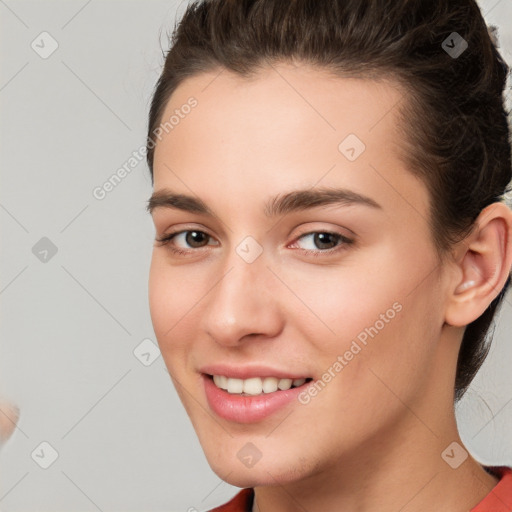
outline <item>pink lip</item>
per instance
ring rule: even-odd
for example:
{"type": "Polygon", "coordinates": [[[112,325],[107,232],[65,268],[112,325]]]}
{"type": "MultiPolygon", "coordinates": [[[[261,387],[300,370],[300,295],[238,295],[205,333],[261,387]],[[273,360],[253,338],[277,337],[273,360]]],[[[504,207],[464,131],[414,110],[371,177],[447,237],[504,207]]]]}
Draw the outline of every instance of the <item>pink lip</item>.
{"type": "Polygon", "coordinates": [[[224,376],[234,378],[246,379],[254,377],[275,377],[279,379],[288,378],[293,379],[307,378],[311,375],[293,374],[287,371],[276,369],[261,365],[256,365],[243,367],[239,366],[230,366],[222,364],[203,366],[199,371],[204,374],[224,376]]]}
{"type": "MultiPolygon", "coordinates": [[[[288,404],[294,402],[299,405],[297,397],[310,382],[307,382],[301,386],[284,391],[280,390],[271,393],[258,395],[254,396],[230,394],[226,391],[219,388],[215,385],[212,378],[204,374],[202,376],[204,383],[205,392],[208,403],[213,412],[224,419],[238,423],[254,423],[263,420],[288,404]]],[[[244,378],[249,378],[257,375],[254,374],[244,378]]],[[[215,373],[215,375],[226,375],[222,373],[215,373]]],[[[266,376],[277,376],[275,374],[266,376]]],[[[258,376],[265,376],[260,373],[258,376]]]]}

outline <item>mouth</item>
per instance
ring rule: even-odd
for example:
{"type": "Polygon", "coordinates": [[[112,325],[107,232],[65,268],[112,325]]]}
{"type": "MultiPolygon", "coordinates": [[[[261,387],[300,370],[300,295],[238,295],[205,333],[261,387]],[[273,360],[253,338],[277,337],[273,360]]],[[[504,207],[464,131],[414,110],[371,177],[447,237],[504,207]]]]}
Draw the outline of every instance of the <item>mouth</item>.
{"type": "Polygon", "coordinates": [[[212,375],[206,374],[206,377],[212,380],[216,387],[232,395],[247,396],[256,396],[264,394],[274,393],[278,391],[286,391],[293,388],[298,388],[308,383],[313,379],[310,377],[305,377],[296,379],[273,377],[253,377],[245,379],[229,377],[222,375],[212,375]]]}
{"type": "Polygon", "coordinates": [[[312,381],[312,377],[301,377],[297,378],[265,376],[259,377],[251,376],[245,379],[216,374],[202,373],[205,396],[211,411],[221,418],[230,422],[248,424],[263,421],[283,409],[293,407],[301,407],[298,397],[312,381]]]}

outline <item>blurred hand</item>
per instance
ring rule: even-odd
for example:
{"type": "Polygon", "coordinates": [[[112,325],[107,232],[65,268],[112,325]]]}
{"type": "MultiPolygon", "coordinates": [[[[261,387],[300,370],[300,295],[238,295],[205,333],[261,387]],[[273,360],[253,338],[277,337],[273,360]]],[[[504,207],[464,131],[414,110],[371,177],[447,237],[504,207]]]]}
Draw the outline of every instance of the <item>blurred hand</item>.
{"type": "Polygon", "coordinates": [[[19,408],[13,404],[2,398],[0,398],[0,449],[11,436],[14,430],[19,419],[19,408]]]}

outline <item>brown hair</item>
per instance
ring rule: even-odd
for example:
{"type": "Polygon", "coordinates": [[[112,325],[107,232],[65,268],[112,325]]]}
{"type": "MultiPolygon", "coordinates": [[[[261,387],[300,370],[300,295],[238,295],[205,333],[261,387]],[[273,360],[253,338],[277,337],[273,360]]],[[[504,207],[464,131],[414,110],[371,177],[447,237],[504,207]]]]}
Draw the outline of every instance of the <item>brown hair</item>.
{"type": "MultiPolygon", "coordinates": [[[[479,213],[488,205],[503,198],[512,177],[510,130],[503,101],[503,94],[509,69],[491,40],[488,29],[475,0],[284,0],[204,0],[191,3],[174,31],[162,73],[156,85],[150,110],[147,145],[147,161],[153,180],[153,160],[156,130],[161,122],[165,107],[175,89],[189,76],[224,68],[247,78],[267,64],[279,61],[303,62],[331,72],[335,75],[382,80],[392,79],[407,91],[404,104],[398,110],[403,137],[404,159],[412,172],[425,182],[431,197],[430,225],[435,245],[441,255],[446,254],[452,244],[468,235],[479,213]],[[468,47],[460,54],[450,53],[451,48],[462,49],[465,42],[468,47]]],[[[485,359],[489,349],[488,330],[510,283],[510,276],[505,286],[483,314],[466,327],[458,359],[454,399],[461,398],[485,359]]]]}

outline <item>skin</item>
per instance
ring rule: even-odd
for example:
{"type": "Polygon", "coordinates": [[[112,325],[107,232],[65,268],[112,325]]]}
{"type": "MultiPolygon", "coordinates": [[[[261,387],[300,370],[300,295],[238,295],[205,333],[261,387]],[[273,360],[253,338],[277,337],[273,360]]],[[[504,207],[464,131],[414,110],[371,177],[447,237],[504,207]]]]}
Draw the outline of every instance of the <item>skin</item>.
{"type": "Polygon", "coordinates": [[[183,235],[165,245],[155,243],[150,271],[149,294],[152,323],[167,367],[213,471],[235,486],[256,488],[255,511],[287,511],[466,511],[483,499],[497,482],[471,456],[453,470],[440,455],[455,440],[463,450],[455,422],[453,396],[456,361],[464,326],[479,316],[503,286],[511,265],[511,214],[503,204],[495,204],[483,211],[472,234],[440,261],[428,225],[429,197],[424,183],[413,176],[402,160],[395,108],[406,98],[396,83],[334,77],[308,67],[283,63],[262,69],[249,81],[225,70],[197,75],[184,81],[170,98],[163,119],[167,118],[193,95],[199,104],[156,144],[154,163],[154,193],[166,189],[198,197],[213,211],[214,217],[160,206],[152,211],[157,238],[177,230],[199,230],[209,234],[202,247],[190,246],[183,235]],[[364,329],[373,325],[397,302],[402,310],[306,405],[294,402],[262,421],[252,424],[231,423],[215,415],[208,405],[199,371],[206,364],[223,362],[234,365],[264,364],[319,379],[364,329]],[[310,187],[342,187],[374,199],[381,208],[359,204],[323,206],[268,219],[263,206],[272,196],[310,187]],[[328,256],[307,232],[335,232],[354,240],[328,256]],[[338,149],[339,143],[352,132],[367,145],[365,151],[352,163],[338,149]],[[234,249],[247,235],[257,240],[264,252],[252,263],[245,262],[234,249]],[[261,459],[248,469],[236,454],[249,441],[261,451],[261,459]],[[172,253],[171,246],[190,251],[185,255],[172,253]]]}
{"type": "Polygon", "coordinates": [[[18,407],[13,404],[0,396],[0,448],[6,443],[13,433],[19,418],[19,411],[18,407]]]}

